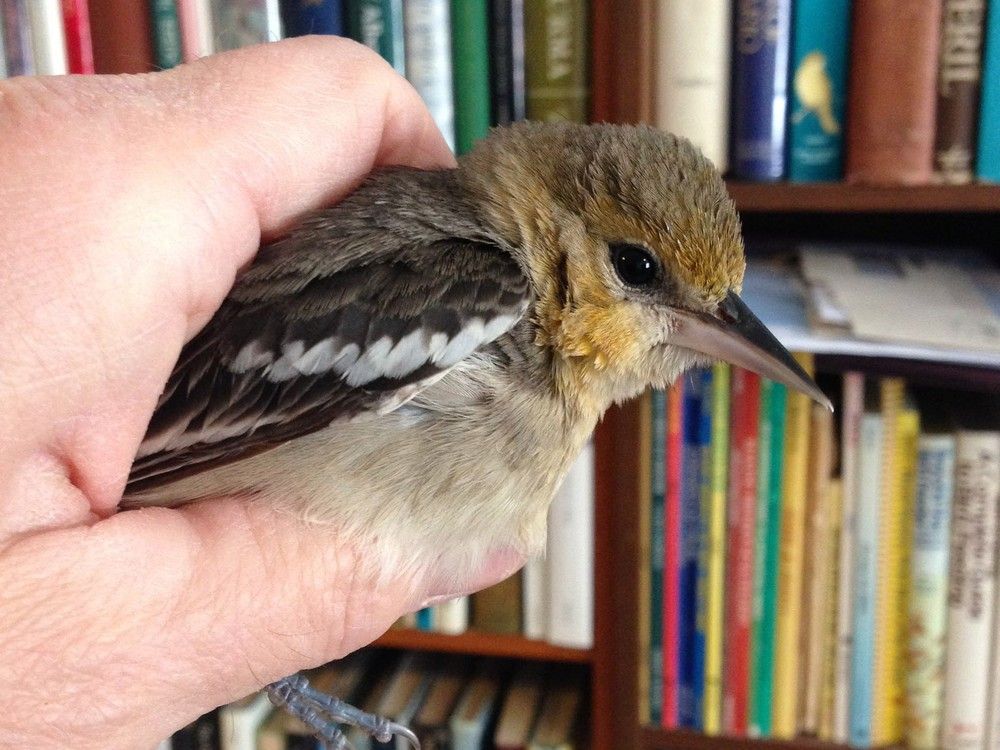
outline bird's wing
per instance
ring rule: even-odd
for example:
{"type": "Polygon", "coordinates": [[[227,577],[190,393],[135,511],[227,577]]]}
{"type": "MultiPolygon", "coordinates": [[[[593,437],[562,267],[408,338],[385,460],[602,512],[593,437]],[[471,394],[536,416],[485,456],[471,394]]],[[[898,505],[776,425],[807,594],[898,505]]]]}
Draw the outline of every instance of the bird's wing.
{"type": "Polygon", "coordinates": [[[395,243],[378,253],[342,252],[339,260],[298,253],[287,243],[265,248],[206,328],[185,347],[162,395],[130,474],[125,494],[149,489],[224,463],[228,463],[330,425],[336,420],[395,409],[480,347],[508,331],[524,314],[531,294],[527,279],[509,252],[485,242],[439,238],[406,246],[395,243]]]}

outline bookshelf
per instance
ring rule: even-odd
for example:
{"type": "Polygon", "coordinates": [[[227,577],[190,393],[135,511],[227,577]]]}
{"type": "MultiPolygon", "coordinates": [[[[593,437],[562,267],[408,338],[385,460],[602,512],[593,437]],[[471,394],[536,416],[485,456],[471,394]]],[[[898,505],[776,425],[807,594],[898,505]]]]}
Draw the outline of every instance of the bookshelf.
{"type": "Polygon", "coordinates": [[[388,631],[372,645],[391,649],[430,651],[523,660],[586,664],[592,662],[593,652],[589,649],[578,649],[555,646],[543,641],[527,639],[521,636],[470,630],[458,635],[454,635],[408,629],[394,629],[388,631]]]}
{"type": "Polygon", "coordinates": [[[879,212],[910,213],[930,212],[965,213],[996,212],[1000,203],[1000,185],[971,184],[965,185],[925,185],[905,187],[884,187],[835,183],[792,184],[788,183],[750,183],[730,180],[726,184],[740,212],[809,212],[831,214],[852,212],[859,213],[875,213],[879,212]]]}

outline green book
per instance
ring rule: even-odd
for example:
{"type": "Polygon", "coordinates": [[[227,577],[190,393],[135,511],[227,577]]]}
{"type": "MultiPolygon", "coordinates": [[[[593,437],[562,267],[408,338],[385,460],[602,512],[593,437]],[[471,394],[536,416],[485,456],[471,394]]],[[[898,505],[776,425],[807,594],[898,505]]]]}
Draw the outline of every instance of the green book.
{"type": "Polygon", "coordinates": [[[588,55],[589,45],[588,22],[588,0],[525,0],[525,57],[528,119],[542,121],[560,121],[586,122],[588,117],[588,55]]]}
{"type": "Polygon", "coordinates": [[[352,38],[377,52],[393,66],[401,75],[405,74],[404,34],[402,0],[347,0],[346,7],[349,34],[352,38]]]}
{"type": "Polygon", "coordinates": [[[459,155],[469,152],[475,142],[487,134],[491,122],[489,44],[488,0],[451,0],[452,46],[455,111],[456,150],[459,155]]]}
{"type": "Polygon", "coordinates": [[[772,729],[772,697],[778,579],[780,555],[782,482],[787,393],[786,386],[762,378],[760,399],[758,485],[754,559],[759,562],[753,568],[753,603],[750,651],[749,698],[749,732],[751,736],[770,737],[772,729]]]}
{"type": "Polygon", "coordinates": [[[150,0],[151,25],[155,62],[158,69],[166,70],[181,64],[183,60],[180,27],[176,0],[150,0]]]}

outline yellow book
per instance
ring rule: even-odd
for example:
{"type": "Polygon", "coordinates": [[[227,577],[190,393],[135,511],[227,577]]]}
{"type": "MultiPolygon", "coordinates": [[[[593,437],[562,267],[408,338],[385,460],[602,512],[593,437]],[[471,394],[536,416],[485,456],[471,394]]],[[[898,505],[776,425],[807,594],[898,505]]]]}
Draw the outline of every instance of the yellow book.
{"type": "MultiPolygon", "coordinates": [[[[800,641],[805,522],[811,406],[809,397],[790,389],[788,395],[782,495],[779,578],[773,681],[772,732],[776,739],[791,739],[796,735],[800,692],[800,641]]],[[[797,361],[809,374],[813,372],[813,359],[811,354],[795,354],[797,361]]]]}
{"type": "Polygon", "coordinates": [[[703,731],[710,736],[721,733],[722,715],[722,686],[723,674],[726,517],[729,454],[730,366],[724,362],[713,365],[711,400],[711,440],[707,465],[707,492],[702,498],[702,507],[708,536],[704,559],[706,565],[705,680],[703,699],[703,731]]]}
{"type": "Polygon", "coordinates": [[[912,475],[915,471],[919,421],[917,411],[906,406],[905,382],[900,378],[883,378],[880,383],[881,413],[885,427],[882,447],[883,463],[877,568],[879,576],[876,586],[871,741],[873,745],[893,744],[903,741],[904,667],[907,613],[908,549],[911,544],[912,496],[915,486],[912,475]]]}
{"type": "Polygon", "coordinates": [[[829,516],[827,552],[827,563],[830,579],[829,595],[825,603],[826,631],[824,635],[824,651],[822,669],[818,737],[823,741],[834,742],[834,707],[836,686],[837,632],[837,604],[839,597],[839,580],[840,540],[843,521],[843,495],[841,479],[832,479],[829,486],[828,499],[828,512],[829,516]]]}

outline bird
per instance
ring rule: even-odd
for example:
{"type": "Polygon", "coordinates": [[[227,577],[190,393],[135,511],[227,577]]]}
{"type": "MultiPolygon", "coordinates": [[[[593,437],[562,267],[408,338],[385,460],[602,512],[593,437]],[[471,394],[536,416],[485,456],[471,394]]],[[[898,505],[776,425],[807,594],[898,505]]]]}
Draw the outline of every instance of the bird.
{"type": "MultiPolygon", "coordinates": [[[[210,321],[184,346],[163,390],[131,469],[121,507],[173,506],[209,497],[243,495],[337,528],[369,549],[373,576],[427,569],[473,571],[499,549],[532,556],[544,548],[547,508],[564,475],[607,409],[648,389],[666,387],[691,366],[720,359],[780,381],[829,406],[823,393],[739,297],[746,262],[738,213],[717,170],[688,140],[647,126],[523,122],[493,129],[451,169],[382,168],[373,172],[345,199],[307,214],[282,237],[261,247],[210,321]]],[[[295,675],[266,687],[272,701],[308,722],[325,747],[348,747],[338,723],[354,724],[385,740],[396,733],[418,746],[410,730],[312,690],[303,676],[295,675]]]]}

